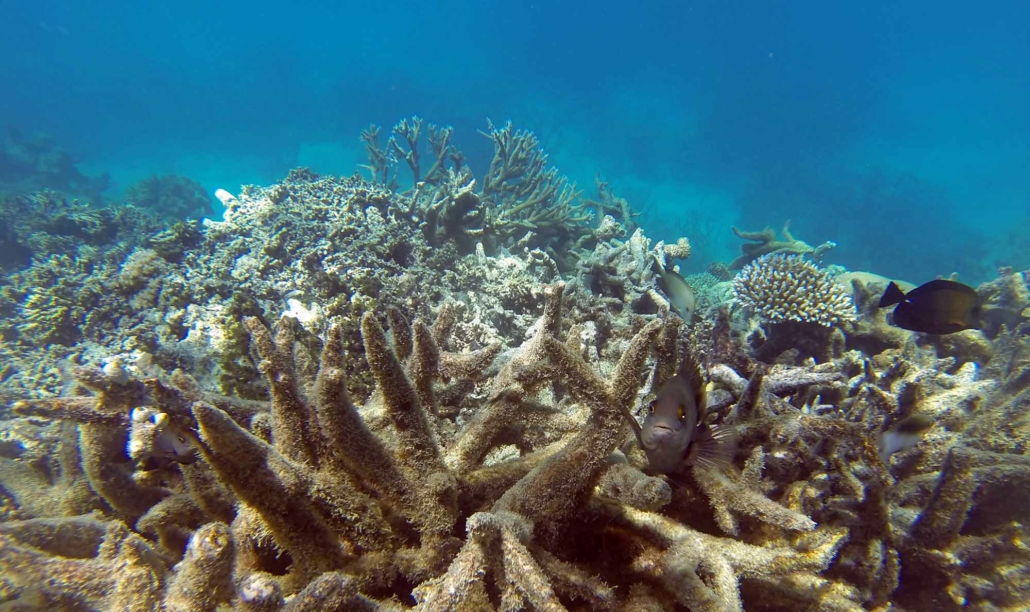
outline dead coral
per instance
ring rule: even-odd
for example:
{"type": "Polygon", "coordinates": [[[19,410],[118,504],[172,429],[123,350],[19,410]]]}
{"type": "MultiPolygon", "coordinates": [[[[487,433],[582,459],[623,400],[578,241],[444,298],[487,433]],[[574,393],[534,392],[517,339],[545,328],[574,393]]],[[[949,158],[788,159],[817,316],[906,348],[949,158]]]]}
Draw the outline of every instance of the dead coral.
{"type": "Polygon", "coordinates": [[[789,220],[784,223],[781,233],[784,239],[778,241],[775,231],[769,227],[757,232],[747,232],[732,228],[735,235],[748,242],[741,245],[742,255],[733,261],[729,267],[734,270],[738,270],[762,256],[772,254],[784,254],[809,255],[814,261],[819,262],[825,252],[837,246],[834,242],[828,241],[817,247],[813,247],[803,241],[795,239],[789,230],[789,220]]]}
{"type": "MultiPolygon", "coordinates": [[[[618,364],[598,360],[599,372],[585,360],[580,326],[574,325],[562,342],[562,285],[544,288],[544,312],[530,337],[490,379],[469,419],[457,414],[460,425],[443,416],[436,399],[449,383],[478,379],[496,354],[496,347],[462,355],[445,350],[458,309],[444,307],[432,328],[418,320],[410,327],[398,313],[391,314],[392,343],[371,313],[361,322],[365,351],[378,389],[364,406],[354,405],[347,393],[340,328],[330,326],[315,379],[309,381],[293,325],[282,325],[274,336],[254,318],[246,321],[272,392],[267,411],[200,392],[191,380],[178,374],[175,387],[154,379],[144,384],[114,368],[106,374],[79,373],[98,393],[72,400],[24,402],[18,412],[70,417],[98,430],[98,438],[83,438],[84,454],[112,460],[115,450],[104,441],[119,439],[124,454],[131,406],[165,425],[179,419],[198,432],[203,462],[149,473],[122,472],[113,480],[90,481],[119,513],[132,519],[143,512],[136,529],[155,540],[149,572],[160,579],[149,596],[170,609],[211,609],[232,599],[243,609],[280,609],[283,594],[293,595],[287,609],[309,609],[318,598],[357,610],[411,595],[403,585],[414,585],[420,609],[563,609],[577,600],[595,609],[618,609],[623,600],[643,598],[644,583],[659,587],[649,597],[667,607],[674,601],[714,609],[736,609],[738,579],[756,571],[739,556],[765,550],[701,534],[668,517],[643,518],[670,505],[669,486],[617,458],[628,433],[623,414],[637,404],[652,346],[664,326],[674,340],[677,327],[639,321],[634,335],[624,337],[618,364]],[[625,516],[636,517],[624,526],[637,545],[667,548],[665,570],[620,577],[618,558],[590,559],[589,530],[625,516]],[[129,477],[161,494],[151,502],[136,489],[133,505],[110,489],[127,485],[129,477]],[[653,530],[653,520],[666,521],[680,544],[653,530]],[[518,454],[497,461],[496,449],[514,446],[518,454]],[[709,568],[718,568],[715,583],[709,581],[709,568]]],[[[762,553],[767,572],[816,571],[839,544],[840,536],[819,531],[820,545],[775,537],[779,547],[762,553]]],[[[756,487],[757,468],[750,464],[739,486],[723,475],[711,498],[747,514],[747,504],[732,500],[759,498],[736,487],[756,487]]],[[[761,516],[794,516],[785,507],[773,513],[766,498],[761,516]]],[[[87,604],[94,607],[107,604],[106,595],[87,604]]],[[[789,528],[811,528],[803,518],[789,528]]]]}
{"type": "Polygon", "coordinates": [[[1030,593],[1026,580],[1030,555],[1023,541],[1030,533],[1022,522],[1028,500],[1025,493],[1030,485],[1030,463],[1025,456],[993,453],[955,446],[948,454],[936,479],[915,478],[903,483],[897,498],[900,509],[895,514],[903,572],[897,600],[904,605],[929,603],[941,609],[958,609],[972,606],[1006,608],[1024,605],[1030,593]],[[926,504],[916,515],[911,510],[912,502],[926,504]]]}
{"type": "MultiPolygon", "coordinates": [[[[1018,515],[1025,501],[1018,495],[999,499],[1003,485],[1016,492],[1026,476],[1025,456],[973,450],[966,445],[994,444],[998,450],[1021,452],[1011,441],[1021,438],[1024,427],[1013,415],[1026,413],[1019,381],[1021,335],[1002,335],[994,348],[996,370],[979,374],[971,361],[954,371],[954,358],[938,358],[935,350],[912,343],[869,360],[855,351],[816,367],[762,370],[749,381],[725,366],[710,367],[713,380],[737,401],[717,409],[726,424],[737,426],[741,451],[751,453],[740,481],[814,520],[821,526],[847,528],[848,539],[824,574],[804,580],[760,580],[742,589],[745,597],[760,593],[765,605],[825,609],[854,609],[856,605],[876,606],[889,602],[919,608],[928,602],[944,610],[971,605],[1009,606],[1027,596],[1017,576],[1030,565],[1026,548],[1012,544],[1025,529],[1018,515]],[[938,423],[913,450],[903,451],[885,467],[875,452],[880,433],[914,412],[933,415],[938,423]],[[784,373],[807,371],[796,384],[782,384],[784,373]],[[765,465],[764,478],[756,481],[759,456],[765,465]],[[821,593],[817,604],[811,594],[821,593]]],[[[717,515],[718,524],[733,527],[736,516],[717,515]]]]}

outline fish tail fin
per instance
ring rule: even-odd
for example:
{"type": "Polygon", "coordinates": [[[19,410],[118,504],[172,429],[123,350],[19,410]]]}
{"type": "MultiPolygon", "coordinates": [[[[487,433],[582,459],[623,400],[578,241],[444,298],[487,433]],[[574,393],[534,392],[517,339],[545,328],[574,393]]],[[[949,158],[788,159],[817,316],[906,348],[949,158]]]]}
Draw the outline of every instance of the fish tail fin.
{"type": "Polygon", "coordinates": [[[897,284],[892,281],[889,284],[879,302],[878,306],[882,308],[897,304],[901,302],[905,299],[905,295],[897,284]]]}
{"type": "Polygon", "coordinates": [[[687,465],[716,469],[723,468],[731,464],[736,451],[737,436],[731,428],[702,424],[699,428],[699,436],[691,445],[686,461],[687,465]]]}

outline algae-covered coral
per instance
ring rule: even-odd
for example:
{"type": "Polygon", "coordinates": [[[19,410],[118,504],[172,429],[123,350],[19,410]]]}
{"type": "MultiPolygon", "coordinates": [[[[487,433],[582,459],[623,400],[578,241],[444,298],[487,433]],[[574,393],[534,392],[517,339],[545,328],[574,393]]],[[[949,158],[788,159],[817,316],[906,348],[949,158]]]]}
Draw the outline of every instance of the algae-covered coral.
{"type": "MultiPolygon", "coordinates": [[[[131,610],[882,610],[1019,609],[1030,596],[1027,506],[1030,435],[1030,328],[1025,274],[1011,274],[980,289],[995,324],[950,341],[891,328],[871,303],[879,289],[875,276],[832,276],[795,256],[773,255],[752,264],[735,280],[736,294],[714,275],[701,281],[708,304],[691,327],[674,315],[656,287],[653,260],[690,256],[686,239],[667,247],[609,215],[591,224],[577,212],[589,207],[544,162],[535,139],[508,127],[490,131],[496,162],[479,188],[442,128],[430,127],[432,159],[417,160],[421,119],[399,123],[384,150],[366,133],[375,179],[319,177],[301,170],[271,188],[248,188],[230,201],[227,215],[187,239],[167,238],[109,251],[98,261],[78,247],[48,283],[71,297],[92,286],[91,302],[41,323],[31,317],[29,296],[8,292],[3,316],[18,334],[9,338],[0,433],[0,604],[8,609],[131,610]],[[735,455],[728,465],[694,467],[666,476],[652,472],[628,425],[675,370],[683,349],[694,352],[709,380],[707,419],[735,435],[735,455]],[[880,434],[916,414],[933,424],[915,443],[890,454],[879,449],[880,434]],[[418,184],[405,191],[391,186],[389,161],[401,153],[418,184]],[[514,170],[537,177],[516,190],[503,182],[514,170]],[[44,347],[46,333],[61,333],[66,345],[44,347]],[[778,328],[785,323],[812,325],[804,334],[778,328]],[[50,378],[27,366],[31,360],[56,371],[50,378]]],[[[17,273],[44,279],[39,262],[17,273]]]]}

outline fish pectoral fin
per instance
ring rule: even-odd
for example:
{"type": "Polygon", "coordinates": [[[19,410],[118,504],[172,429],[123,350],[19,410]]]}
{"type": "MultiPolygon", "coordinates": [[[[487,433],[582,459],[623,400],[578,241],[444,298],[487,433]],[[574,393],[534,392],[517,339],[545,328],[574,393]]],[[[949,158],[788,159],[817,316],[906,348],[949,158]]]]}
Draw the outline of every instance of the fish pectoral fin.
{"type": "Polygon", "coordinates": [[[736,451],[737,436],[731,428],[703,424],[698,427],[698,437],[691,443],[686,460],[687,465],[695,465],[710,468],[722,468],[731,464],[736,451]]]}
{"type": "Polygon", "coordinates": [[[642,429],[640,425],[626,407],[622,407],[621,411],[624,417],[629,423],[633,431],[639,445],[643,450],[644,446],[642,436],[642,429]]]}

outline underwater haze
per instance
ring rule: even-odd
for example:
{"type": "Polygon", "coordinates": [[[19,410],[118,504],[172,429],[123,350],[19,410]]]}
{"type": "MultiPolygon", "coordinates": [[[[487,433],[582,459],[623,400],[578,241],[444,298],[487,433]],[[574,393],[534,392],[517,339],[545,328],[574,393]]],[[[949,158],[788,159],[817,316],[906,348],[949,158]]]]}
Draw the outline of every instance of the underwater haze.
{"type": "Polygon", "coordinates": [[[1026,612],[1030,606],[1030,4],[906,1],[374,2],[0,2],[0,612],[585,612],[1026,612]]]}
{"type": "Polygon", "coordinates": [[[810,242],[837,241],[833,262],[916,282],[956,273],[966,283],[987,280],[999,266],[1027,267],[1030,247],[1016,231],[1029,217],[1030,41],[1021,27],[1030,17],[1026,3],[1000,2],[975,10],[963,2],[569,2],[482,2],[298,3],[101,3],[5,2],[0,40],[3,123],[25,134],[44,133],[71,153],[86,174],[111,173],[113,194],[150,175],[178,174],[197,180],[211,191],[251,183],[268,184],[300,164],[321,173],[349,174],[364,156],[356,134],[370,123],[389,126],[411,114],[457,128],[455,138],[477,171],[489,162],[489,143],[477,134],[491,120],[535,131],[554,164],[589,193],[598,172],[642,214],[641,223],[658,239],[687,231],[705,259],[728,259],[736,244],[729,225],[755,229],[787,221],[810,242]]]}

